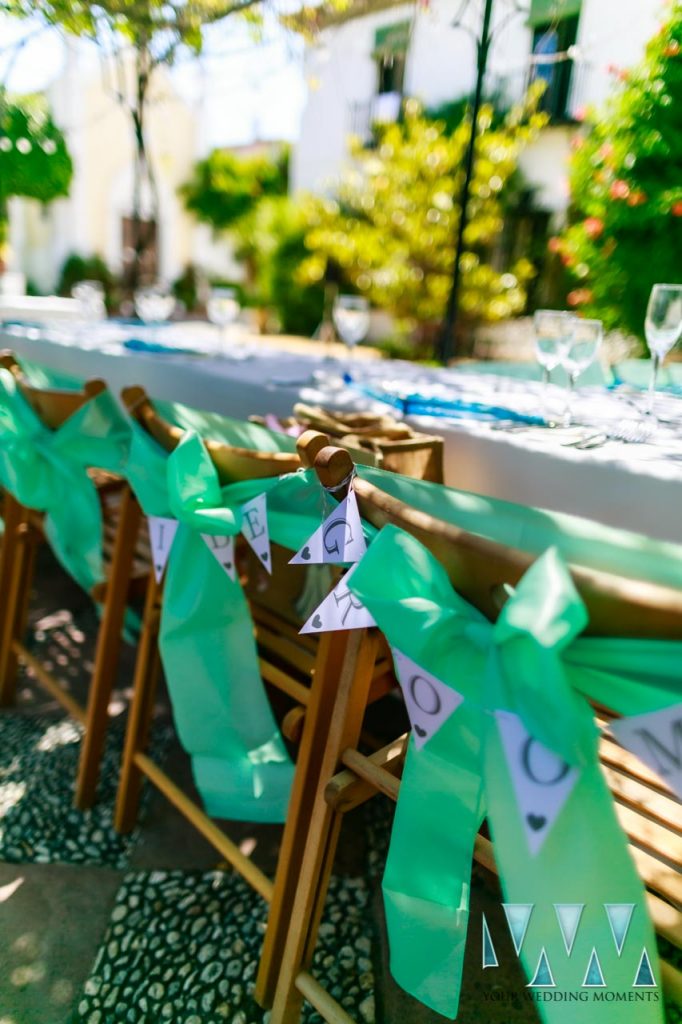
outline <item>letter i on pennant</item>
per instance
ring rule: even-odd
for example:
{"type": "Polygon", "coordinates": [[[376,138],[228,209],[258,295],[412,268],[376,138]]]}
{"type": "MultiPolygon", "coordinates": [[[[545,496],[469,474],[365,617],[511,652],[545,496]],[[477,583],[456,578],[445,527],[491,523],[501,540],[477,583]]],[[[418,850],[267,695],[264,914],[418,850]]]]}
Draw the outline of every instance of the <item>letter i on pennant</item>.
{"type": "Polygon", "coordinates": [[[152,557],[152,561],[156,582],[160,584],[172,545],[178,526],[178,521],[168,517],[153,516],[149,515],[148,522],[152,557]]]}

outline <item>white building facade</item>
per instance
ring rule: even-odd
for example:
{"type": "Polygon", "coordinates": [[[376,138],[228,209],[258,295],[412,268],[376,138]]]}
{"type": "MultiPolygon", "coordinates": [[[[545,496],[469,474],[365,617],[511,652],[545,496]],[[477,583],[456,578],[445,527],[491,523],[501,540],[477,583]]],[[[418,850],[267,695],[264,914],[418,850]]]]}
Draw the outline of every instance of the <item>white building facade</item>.
{"type": "MultiPolygon", "coordinates": [[[[373,122],[396,119],[403,96],[416,97],[430,109],[472,94],[476,76],[476,52],[472,34],[480,35],[483,0],[438,0],[399,5],[386,0],[364,0],[363,13],[332,18],[305,54],[309,93],[293,164],[293,190],[329,191],[346,163],[348,137],[353,134],[368,138],[373,122]]],[[[523,155],[520,166],[528,183],[536,189],[537,206],[560,216],[568,201],[566,164],[581,108],[602,104],[617,80],[617,71],[638,61],[664,15],[661,0],[521,0],[526,10],[519,12],[516,0],[495,0],[493,11],[494,40],[489,54],[486,92],[497,91],[511,101],[521,96],[534,74],[547,80],[546,102],[553,122],[523,155]]]]}

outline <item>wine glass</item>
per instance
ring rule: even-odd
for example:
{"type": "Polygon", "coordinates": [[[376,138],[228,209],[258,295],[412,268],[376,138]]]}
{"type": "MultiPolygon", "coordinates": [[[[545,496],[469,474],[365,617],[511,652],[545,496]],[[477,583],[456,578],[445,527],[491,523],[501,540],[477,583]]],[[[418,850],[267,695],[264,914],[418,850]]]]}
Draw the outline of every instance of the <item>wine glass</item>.
{"type": "Polygon", "coordinates": [[[535,344],[535,355],[543,373],[542,396],[543,407],[547,405],[547,394],[551,371],[561,363],[562,354],[570,339],[572,327],[572,316],[564,311],[548,310],[539,310],[534,314],[535,344]]]}
{"type": "Polygon", "coordinates": [[[578,376],[595,360],[601,344],[603,331],[602,322],[598,320],[582,319],[575,317],[570,317],[571,323],[570,334],[562,353],[560,362],[568,374],[568,390],[567,401],[564,416],[564,426],[570,426],[572,421],[572,412],[575,384],[578,376]]]}
{"type": "Polygon", "coordinates": [[[656,384],[659,368],[664,358],[677,342],[682,332],[682,285],[666,284],[655,284],[652,289],[648,303],[645,320],[645,333],[652,360],[651,374],[645,411],[646,415],[653,415],[656,384]]]}
{"type": "Polygon", "coordinates": [[[71,291],[71,296],[79,302],[84,321],[95,322],[106,319],[105,291],[102,282],[95,280],[83,280],[74,285],[71,291]]]}
{"type": "Polygon", "coordinates": [[[337,295],[334,301],[333,310],[333,318],[336,329],[348,349],[348,377],[350,375],[352,348],[366,337],[370,326],[370,309],[368,301],[363,297],[352,295],[337,295]]]}
{"type": "Polygon", "coordinates": [[[219,328],[221,348],[225,353],[227,349],[228,329],[238,318],[240,311],[240,306],[235,288],[227,287],[215,287],[211,288],[206,308],[209,320],[219,328]]]}
{"type": "Polygon", "coordinates": [[[144,323],[157,327],[169,319],[174,311],[176,301],[168,286],[162,283],[157,283],[153,285],[140,287],[134,292],[134,302],[137,315],[144,323]]]}

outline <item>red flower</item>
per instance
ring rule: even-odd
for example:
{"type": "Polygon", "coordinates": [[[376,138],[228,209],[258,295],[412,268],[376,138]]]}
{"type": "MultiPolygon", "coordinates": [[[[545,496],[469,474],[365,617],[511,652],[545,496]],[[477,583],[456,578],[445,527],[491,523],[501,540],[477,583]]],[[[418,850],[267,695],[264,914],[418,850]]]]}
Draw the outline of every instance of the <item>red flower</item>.
{"type": "Polygon", "coordinates": [[[598,238],[603,233],[604,227],[604,223],[602,219],[597,217],[589,217],[584,222],[584,229],[589,238],[594,239],[598,238]]]}
{"type": "Polygon", "coordinates": [[[647,201],[647,196],[645,192],[641,190],[635,190],[630,193],[627,199],[628,206],[636,206],[641,205],[647,201]]]}
{"type": "Polygon", "coordinates": [[[578,106],[573,112],[574,119],[578,122],[583,122],[587,115],[587,108],[584,106],[578,106]]]}
{"type": "Polygon", "coordinates": [[[547,246],[549,251],[553,253],[557,253],[561,251],[561,241],[558,237],[554,236],[549,239],[547,246]]]}
{"type": "Polygon", "coordinates": [[[677,56],[680,52],[680,44],[676,40],[672,40],[665,48],[663,52],[665,56],[670,57],[677,56]]]}
{"type": "Polygon", "coordinates": [[[600,149],[598,154],[600,158],[604,160],[608,160],[613,154],[614,148],[612,144],[607,142],[602,145],[600,149]]]}
{"type": "Polygon", "coordinates": [[[567,298],[568,304],[574,307],[588,303],[592,300],[593,294],[590,289],[583,288],[581,289],[576,289],[568,293],[567,298]]]}
{"type": "Polygon", "coordinates": [[[610,194],[613,199],[626,199],[630,193],[630,189],[626,181],[617,178],[612,184],[610,188],[610,194]]]}
{"type": "Polygon", "coordinates": [[[564,266],[570,267],[574,264],[574,260],[570,254],[564,252],[561,256],[561,260],[564,266]]]}
{"type": "Polygon", "coordinates": [[[682,201],[676,201],[671,208],[671,212],[673,216],[680,217],[682,216],[682,201]]]}

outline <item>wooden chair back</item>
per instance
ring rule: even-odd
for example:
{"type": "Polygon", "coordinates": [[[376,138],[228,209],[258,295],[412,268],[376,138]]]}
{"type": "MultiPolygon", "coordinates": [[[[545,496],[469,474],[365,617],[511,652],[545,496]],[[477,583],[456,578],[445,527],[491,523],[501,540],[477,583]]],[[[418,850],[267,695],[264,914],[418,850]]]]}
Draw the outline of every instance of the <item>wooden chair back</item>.
{"type": "MultiPolygon", "coordinates": [[[[230,445],[204,438],[204,443],[223,484],[237,481],[276,476],[295,471],[301,466],[300,457],[295,453],[277,452],[264,452],[230,445]]],[[[166,451],[172,451],[182,438],[184,431],[164,419],[155,408],[143,387],[134,386],[123,389],[121,398],[129,413],[166,451]]]]}
{"type": "MultiPolygon", "coordinates": [[[[390,523],[412,534],[430,550],[444,567],[457,591],[491,619],[495,619],[506,597],[506,586],[514,586],[536,558],[536,554],[513,548],[440,520],[393,497],[357,475],[352,482],[362,517],[378,528],[390,523]]],[[[569,568],[577,588],[589,611],[588,632],[594,635],[670,639],[682,638],[682,591],[660,585],[624,577],[572,563],[569,568]]],[[[321,482],[326,487],[334,487],[347,478],[354,467],[347,450],[329,446],[318,448],[314,466],[321,482]]]]}
{"type": "Polygon", "coordinates": [[[81,391],[75,391],[56,388],[43,388],[33,385],[26,377],[19,363],[11,351],[3,351],[0,355],[0,367],[9,370],[15,378],[21,392],[46,427],[53,430],[59,428],[66,420],[91,399],[107,389],[104,380],[94,379],[86,382],[81,391]]]}

